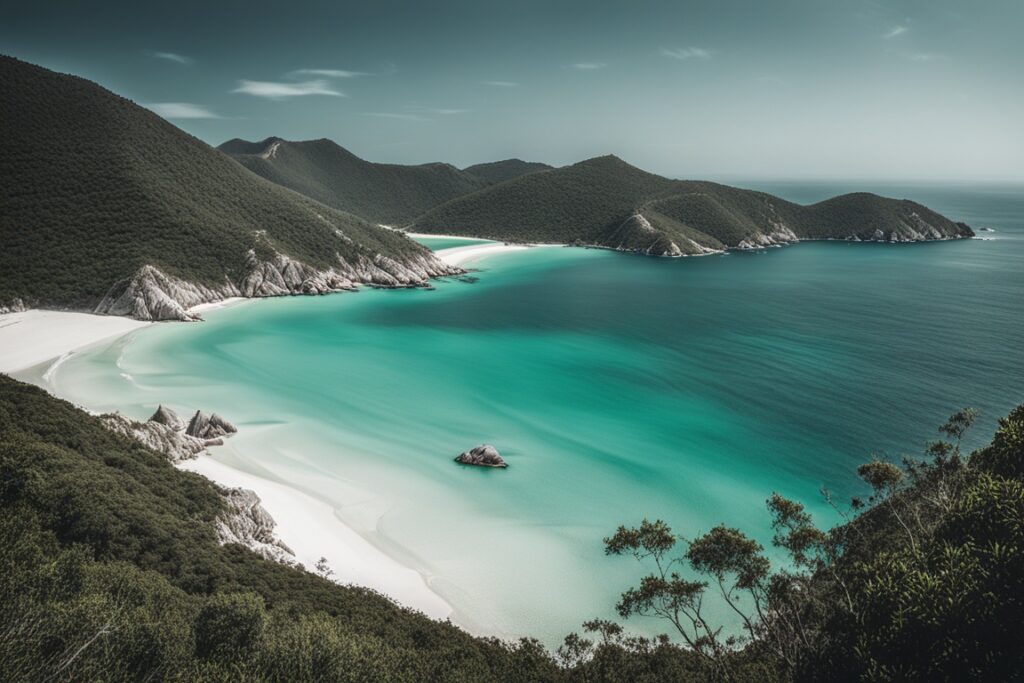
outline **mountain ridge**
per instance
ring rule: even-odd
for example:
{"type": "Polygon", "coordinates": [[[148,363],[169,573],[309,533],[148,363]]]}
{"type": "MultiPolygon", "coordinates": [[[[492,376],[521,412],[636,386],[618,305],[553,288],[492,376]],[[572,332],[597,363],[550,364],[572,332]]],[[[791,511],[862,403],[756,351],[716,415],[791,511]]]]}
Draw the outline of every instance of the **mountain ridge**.
{"type": "Polygon", "coordinates": [[[908,242],[973,237],[973,231],[966,224],[954,222],[916,202],[886,198],[868,193],[850,193],[805,206],[766,193],[698,180],[673,180],[644,171],[613,155],[603,155],[563,167],[524,175],[439,205],[419,217],[410,229],[424,233],[447,233],[519,242],[553,242],[600,247],[659,256],[698,255],[732,249],[748,249],[786,244],[806,239],[839,239],[853,241],[908,242]]]}
{"type": "Polygon", "coordinates": [[[365,160],[333,141],[325,138],[302,141],[290,141],[271,136],[258,143],[234,138],[217,147],[257,175],[338,209],[351,213],[371,222],[387,225],[404,225],[431,207],[453,198],[484,188],[484,181],[447,163],[435,162],[417,165],[383,164],[365,160]]]}

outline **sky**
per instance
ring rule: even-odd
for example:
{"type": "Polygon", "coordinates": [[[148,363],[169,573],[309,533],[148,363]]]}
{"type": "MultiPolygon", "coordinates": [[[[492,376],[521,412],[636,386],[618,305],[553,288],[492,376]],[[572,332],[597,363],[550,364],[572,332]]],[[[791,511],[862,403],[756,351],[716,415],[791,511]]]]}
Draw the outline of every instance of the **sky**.
{"type": "Polygon", "coordinates": [[[232,138],[331,139],[372,162],[419,163],[442,160],[459,166],[511,157],[562,165],[609,152],[654,173],[685,178],[793,178],[1024,181],[1024,0],[856,0],[690,1],[594,0],[401,2],[389,1],[72,2],[50,1],[5,5],[0,22],[0,53],[90,79],[149,108],[213,146],[232,138]]]}

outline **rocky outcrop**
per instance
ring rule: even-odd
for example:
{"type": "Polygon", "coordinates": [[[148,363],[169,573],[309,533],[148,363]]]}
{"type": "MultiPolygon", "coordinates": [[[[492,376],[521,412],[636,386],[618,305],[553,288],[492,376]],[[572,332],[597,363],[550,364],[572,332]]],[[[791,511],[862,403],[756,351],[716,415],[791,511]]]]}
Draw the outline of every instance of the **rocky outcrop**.
{"type": "Polygon", "coordinates": [[[198,321],[200,317],[187,311],[192,307],[238,296],[253,298],[304,294],[309,295],[355,290],[359,284],[387,287],[426,287],[430,278],[461,274],[464,270],[446,264],[429,252],[410,254],[401,261],[378,254],[371,256],[362,255],[350,262],[338,256],[336,265],[329,268],[316,268],[278,252],[268,259],[261,260],[252,249],[246,256],[245,274],[236,283],[228,280],[216,285],[196,284],[167,274],[152,265],[143,266],[131,277],[116,283],[93,311],[100,314],[123,315],[142,320],[167,320],[198,321]]]}
{"type": "Polygon", "coordinates": [[[274,534],[275,522],[269,513],[262,507],[260,499],[254,491],[242,488],[222,488],[221,493],[226,503],[227,511],[216,520],[216,530],[220,544],[236,543],[246,546],[266,559],[287,564],[296,564],[294,552],[274,534]]]}
{"type": "Polygon", "coordinates": [[[103,414],[101,419],[106,427],[115,432],[134,438],[147,446],[164,454],[173,463],[194,458],[206,448],[207,444],[204,440],[193,437],[163,424],[151,421],[139,422],[131,419],[119,413],[103,414]]]}
{"type": "Polygon", "coordinates": [[[23,312],[29,309],[22,298],[15,298],[5,303],[0,303],[0,314],[23,312]]]}
{"type": "Polygon", "coordinates": [[[462,453],[455,458],[455,462],[467,465],[498,468],[505,468],[509,466],[504,460],[495,447],[487,444],[482,444],[468,451],[462,453]]]}
{"type": "Polygon", "coordinates": [[[160,405],[153,415],[149,419],[149,421],[165,425],[176,431],[181,431],[185,429],[186,425],[183,419],[175,412],[171,409],[160,405]]]}
{"type": "Polygon", "coordinates": [[[131,278],[116,283],[93,311],[98,314],[123,315],[142,320],[171,320],[194,321],[201,319],[187,312],[188,308],[199,305],[241,295],[237,287],[226,281],[218,287],[209,287],[192,283],[166,274],[151,265],[141,267],[131,278]]]}
{"type": "Polygon", "coordinates": [[[237,432],[236,427],[216,413],[207,415],[197,410],[185,429],[187,435],[208,441],[216,440],[237,432]]]}
{"type": "Polygon", "coordinates": [[[138,422],[118,413],[105,414],[100,417],[105,426],[113,431],[134,438],[147,446],[164,454],[173,463],[194,458],[208,447],[224,444],[221,437],[237,431],[230,423],[216,415],[206,416],[198,412],[186,429],[184,421],[172,410],[161,405],[150,419],[145,422],[138,422]],[[196,423],[196,428],[192,430],[192,423],[196,423]]]}

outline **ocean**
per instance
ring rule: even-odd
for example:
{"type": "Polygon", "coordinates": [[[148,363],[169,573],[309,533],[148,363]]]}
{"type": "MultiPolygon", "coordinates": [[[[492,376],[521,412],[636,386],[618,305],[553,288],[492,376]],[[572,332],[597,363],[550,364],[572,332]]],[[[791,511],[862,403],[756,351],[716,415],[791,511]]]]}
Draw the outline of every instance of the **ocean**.
{"type": "MultiPolygon", "coordinates": [[[[441,280],[434,290],[372,290],[322,297],[263,300],[209,312],[204,324],[161,324],[71,357],[48,375],[57,394],[93,410],[116,410],[145,419],[160,402],[181,410],[215,410],[239,425],[230,450],[214,450],[213,458],[301,489],[332,505],[340,518],[384,551],[418,571],[456,609],[455,620],[477,634],[537,637],[550,646],[591,617],[613,618],[616,598],[646,571],[631,559],[604,556],[602,540],[620,525],[661,518],[687,537],[722,523],[738,527],[771,546],[765,500],[773,491],[804,501],[822,525],[838,519],[819,494],[825,485],[841,500],[862,492],[853,470],[872,455],[892,459],[920,453],[938,425],[956,408],[973,405],[982,415],[966,443],[975,447],[990,438],[996,419],[1024,400],[1024,186],[906,185],[845,182],[737,183],[806,203],[854,189],[913,199],[976,228],[979,240],[894,245],[809,242],[783,248],[697,258],[654,259],[593,249],[545,248],[497,254],[480,261],[475,281],[441,280]],[[506,470],[466,468],[451,460],[481,442],[495,445],[511,466],[506,470]]],[[[644,634],[663,630],[655,621],[626,623],[644,634]]],[[[428,239],[429,247],[464,246],[467,240],[428,239]]]]}

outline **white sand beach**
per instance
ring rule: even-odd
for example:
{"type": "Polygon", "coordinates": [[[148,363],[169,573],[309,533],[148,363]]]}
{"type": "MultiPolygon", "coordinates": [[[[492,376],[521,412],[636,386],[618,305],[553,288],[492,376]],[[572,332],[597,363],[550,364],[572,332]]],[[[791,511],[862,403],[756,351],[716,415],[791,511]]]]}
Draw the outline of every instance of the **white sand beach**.
{"type": "MultiPolygon", "coordinates": [[[[428,586],[423,576],[387,555],[341,521],[329,505],[293,488],[232,467],[215,459],[213,455],[200,455],[198,459],[182,462],[180,468],[199,473],[222,486],[247,488],[255,491],[277,524],[274,532],[296,552],[296,559],[311,571],[321,557],[325,557],[334,573],[332,579],[341,583],[367,587],[385,594],[404,606],[419,610],[436,620],[451,617],[453,608],[428,586]]],[[[32,310],[0,315],[0,372],[14,373],[52,361],[48,368],[34,379],[53,392],[50,377],[54,370],[73,353],[98,343],[115,341],[119,337],[152,324],[123,317],[68,312],[32,310]]],[[[242,297],[193,308],[192,312],[206,312],[247,301],[242,297]]]]}
{"type": "Polygon", "coordinates": [[[92,344],[117,337],[144,327],[152,323],[116,316],[106,316],[83,313],[59,311],[31,310],[0,315],[0,372],[13,373],[65,355],[92,344]]]}
{"type": "Polygon", "coordinates": [[[442,620],[452,615],[453,608],[430,588],[419,573],[397,562],[339,520],[331,506],[289,486],[240,470],[218,461],[214,456],[200,455],[197,459],[184,461],[178,465],[183,469],[198,473],[223,486],[246,488],[255,491],[276,523],[275,533],[295,552],[297,560],[312,572],[319,558],[324,557],[334,573],[331,578],[337,582],[371,588],[390,597],[401,605],[421,611],[428,616],[442,620]]]}
{"type": "Polygon", "coordinates": [[[525,250],[535,248],[563,246],[554,244],[520,245],[515,245],[492,242],[487,242],[477,245],[469,245],[435,251],[438,258],[450,265],[465,265],[485,257],[499,253],[525,250]]]}

